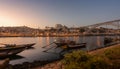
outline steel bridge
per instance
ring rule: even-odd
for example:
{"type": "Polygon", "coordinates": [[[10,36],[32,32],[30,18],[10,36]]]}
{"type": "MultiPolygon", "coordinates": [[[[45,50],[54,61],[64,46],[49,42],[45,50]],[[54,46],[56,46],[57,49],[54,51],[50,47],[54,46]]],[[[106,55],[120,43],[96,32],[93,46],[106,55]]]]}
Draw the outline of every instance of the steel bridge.
{"type": "MultiPolygon", "coordinates": [[[[108,28],[108,30],[103,34],[108,34],[113,33],[111,34],[115,33],[113,34],[118,33],[120,34],[120,27],[119,29],[120,25],[119,22],[120,24],[120,19],[117,20],[109,21],[95,24],[86,26],[84,26],[86,29],[86,31],[85,31],[87,34],[92,33],[91,31],[96,28],[103,26],[105,26],[106,30],[108,28]],[[107,25],[113,26],[112,29],[112,30],[107,27],[109,26],[107,25]],[[114,26],[114,30],[113,28],[114,26]],[[88,28],[89,28],[89,29],[88,30],[88,28]],[[111,31],[112,31],[112,32],[111,33],[111,31]]],[[[97,33],[99,33],[98,31],[97,33]]],[[[93,32],[93,34],[94,34],[94,33],[93,32]]]]}
{"type": "Polygon", "coordinates": [[[93,24],[94,25],[83,26],[86,27],[91,28],[95,28],[100,26],[104,26],[109,25],[114,26],[118,28],[120,27],[120,23],[119,25],[120,21],[120,19],[117,20],[109,21],[101,23],[93,24]]]}

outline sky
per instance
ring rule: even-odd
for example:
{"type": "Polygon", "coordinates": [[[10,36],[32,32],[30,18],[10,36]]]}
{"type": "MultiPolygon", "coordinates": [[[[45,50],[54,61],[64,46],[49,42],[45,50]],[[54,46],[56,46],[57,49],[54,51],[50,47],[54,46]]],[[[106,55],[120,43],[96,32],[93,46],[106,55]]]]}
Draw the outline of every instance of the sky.
{"type": "Polygon", "coordinates": [[[65,25],[69,27],[77,27],[89,25],[103,22],[108,21],[120,19],[120,0],[0,0],[0,26],[27,26],[35,28],[45,28],[45,26],[55,27],[55,24],[60,24],[65,25]]]}

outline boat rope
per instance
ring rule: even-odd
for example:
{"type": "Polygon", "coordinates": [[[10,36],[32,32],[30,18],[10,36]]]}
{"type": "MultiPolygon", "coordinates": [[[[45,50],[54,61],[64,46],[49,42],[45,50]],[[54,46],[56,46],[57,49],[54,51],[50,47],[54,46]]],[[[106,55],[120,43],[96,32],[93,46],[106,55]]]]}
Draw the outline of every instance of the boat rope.
{"type": "Polygon", "coordinates": [[[48,45],[43,46],[42,48],[44,48],[48,46],[49,46],[55,42],[53,42],[48,45]]]}

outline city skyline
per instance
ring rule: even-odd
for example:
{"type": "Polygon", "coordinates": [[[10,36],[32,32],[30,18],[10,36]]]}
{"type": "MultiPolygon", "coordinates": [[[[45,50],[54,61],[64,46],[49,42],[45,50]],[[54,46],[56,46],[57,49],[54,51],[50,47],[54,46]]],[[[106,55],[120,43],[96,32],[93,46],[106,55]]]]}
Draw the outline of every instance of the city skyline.
{"type": "Polygon", "coordinates": [[[87,0],[0,0],[0,26],[27,26],[35,28],[39,28],[37,27],[44,28],[45,26],[49,26],[51,27],[55,25],[56,24],[60,24],[65,25],[70,27],[74,26],[77,27],[81,26],[90,25],[92,24],[104,22],[113,20],[120,19],[120,13],[119,15],[120,9],[120,1],[118,0],[89,0],[91,1],[87,0]]]}

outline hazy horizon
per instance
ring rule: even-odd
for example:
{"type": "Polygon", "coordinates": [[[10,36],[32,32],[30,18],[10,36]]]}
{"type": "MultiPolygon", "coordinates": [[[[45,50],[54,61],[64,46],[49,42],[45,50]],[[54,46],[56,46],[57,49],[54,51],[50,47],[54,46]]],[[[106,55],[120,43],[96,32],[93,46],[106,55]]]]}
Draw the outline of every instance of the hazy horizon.
{"type": "Polygon", "coordinates": [[[44,28],[46,26],[54,27],[55,24],[60,24],[65,25],[69,27],[75,26],[76,27],[89,25],[103,22],[120,19],[120,0],[85,0],[0,0],[0,26],[26,26],[34,28],[44,28]]]}

